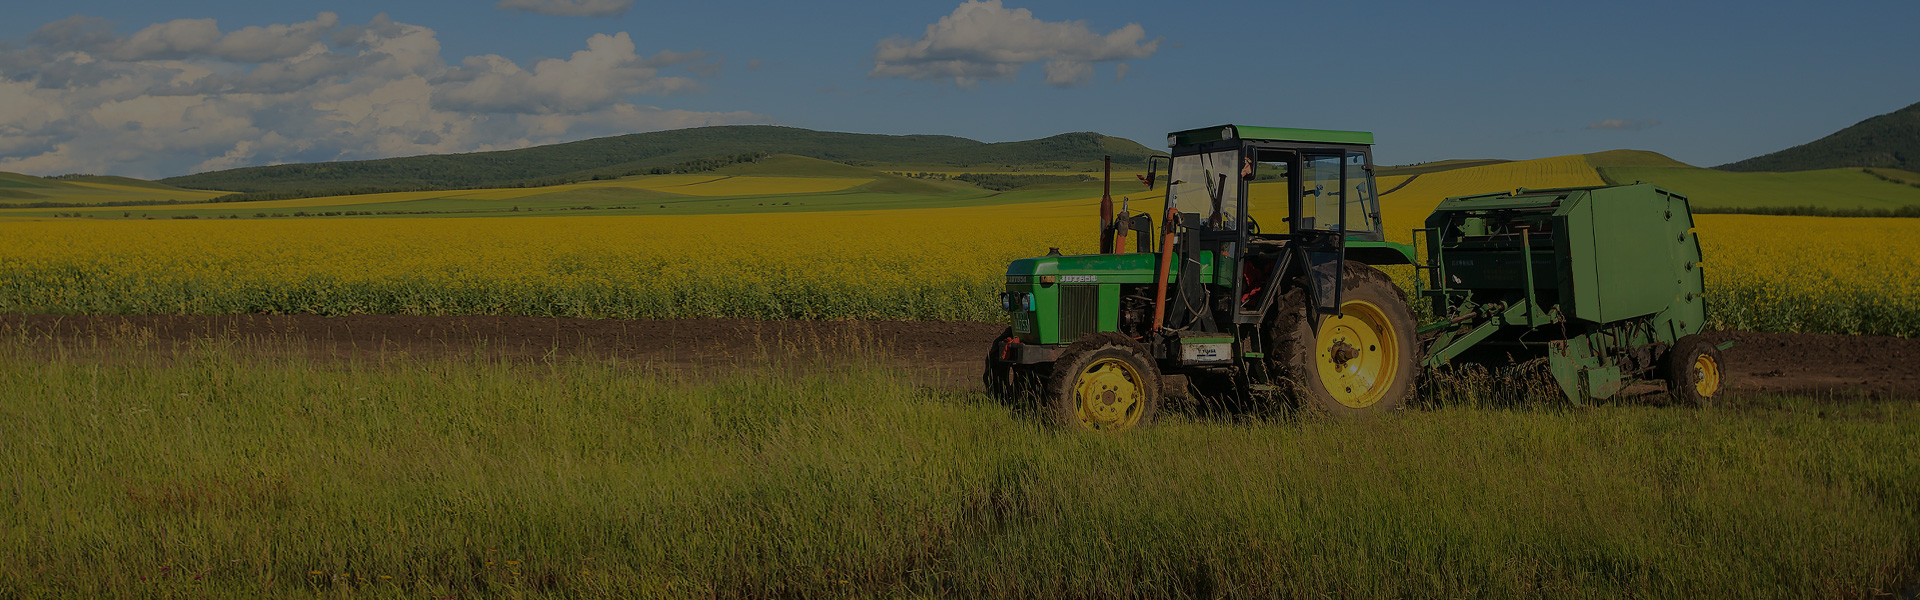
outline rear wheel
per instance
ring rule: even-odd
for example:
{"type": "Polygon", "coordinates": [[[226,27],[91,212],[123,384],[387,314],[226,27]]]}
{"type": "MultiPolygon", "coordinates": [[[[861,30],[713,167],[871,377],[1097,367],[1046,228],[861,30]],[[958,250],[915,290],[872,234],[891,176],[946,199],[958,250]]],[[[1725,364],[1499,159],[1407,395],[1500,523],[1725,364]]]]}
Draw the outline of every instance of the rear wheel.
{"type": "Polygon", "coordinates": [[[1049,420],[1062,427],[1111,432],[1125,431],[1150,424],[1156,415],[1162,398],[1161,375],[1142,345],[1121,334],[1108,332],[1092,334],[1069,346],[1053,365],[1053,371],[1045,386],[1043,408],[1049,420]]]}
{"type": "Polygon", "coordinates": [[[1677,402],[1702,407],[1709,406],[1720,396],[1726,387],[1727,377],[1722,356],[1718,348],[1708,340],[1696,335],[1683,336],[1676,342],[1666,357],[1665,374],[1669,392],[1677,402]]]}
{"type": "Polygon", "coordinates": [[[1282,301],[1273,331],[1276,369],[1292,386],[1302,409],[1335,417],[1354,418],[1383,414],[1403,407],[1413,389],[1418,367],[1414,320],[1403,293],[1384,273],[1363,264],[1348,262],[1343,278],[1341,313],[1320,315],[1317,323],[1310,320],[1308,310],[1309,297],[1304,287],[1294,289],[1282,301]]]}

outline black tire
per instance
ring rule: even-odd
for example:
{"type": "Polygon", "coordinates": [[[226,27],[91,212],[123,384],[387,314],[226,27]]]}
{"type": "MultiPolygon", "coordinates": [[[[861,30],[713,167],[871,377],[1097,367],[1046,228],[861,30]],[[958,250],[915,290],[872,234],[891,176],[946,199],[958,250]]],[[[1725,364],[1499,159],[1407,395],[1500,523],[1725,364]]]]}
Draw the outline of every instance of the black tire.
{"type": "Polygon", "coordinates": [[[1402,290],[1385,274],[1369,266],[1348,261],[1343,275],[1342,298],[1344,312],[1352,312],[1328,326],[1334,315],[1320,314],[1318,322],[1310,322],[1308,289],[1299,284],[1279,299],[1273,328],[1271,363],[1281,386],[1291,388],[1299,408],[1310,413],[1345,419],[1374,417],[1402,409],[1416,389],[1420,349],[1415,333],[1415,320],[1402,290]],[[1322,356],[1319,341],[1324,329],[1337,356],[1322,356]],[[1320,362],[1327,362],[1331,375],[1323,375],[1320,362]],[[1362,371],[1375,375],[1367,379],[1362,371]]]}
{"type": "Polygon", "coordinates": [[[1711,406],[1726,391],[1729,377],[1720,350],[1710,341],[1699,335],[1688,335],[1677,340],[1664,359],[1663,374],[1671,397],[1678,403],[1699,407],[1711,406]]]}
{"type": "Polygon", "coordinates": [[[1118,333],[1104,332],[1087,335],[1068,347],[1055,362],[1043,388],[1041,408],[1044,418],[1061,428],[1118,432],[1150,425],[1157,415],[1162,400],[1161,375],[1144,347],[1134,340],[1118,333]]]}

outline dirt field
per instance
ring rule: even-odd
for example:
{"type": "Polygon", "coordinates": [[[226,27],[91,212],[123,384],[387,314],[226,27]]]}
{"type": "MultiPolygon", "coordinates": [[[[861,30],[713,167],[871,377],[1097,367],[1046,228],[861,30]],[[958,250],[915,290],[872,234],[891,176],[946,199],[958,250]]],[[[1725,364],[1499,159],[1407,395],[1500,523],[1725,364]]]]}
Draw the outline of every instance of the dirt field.
{"type": "MultiPolygon", "coordinates": [[[[360,316],[266,315],[214,316],[168,315],[126,316],[0,315],[0,334],[41,344],[79,343],[97,339],[149,340],[163,344],[212,338],[264,342],[323,359],[388,355],[429,356],[483,355],[533,359],[551,355],[572,356],[592,354],[669,368],[697,370],[756,360],[763,355],[834,356],[878,350],[900,366],[914,369],[931,384],[957,388],[974,387],[984,347],[1005,326],[991,323],[860,321],[761,321],[726,319],[652,320],[606,320],[479,316],[360,316]]],[[[1725,356],[1735,392],[1843,393],[1880,397],[1920,397],[1920,339],[1839,335],[1720,332],[1714,338],[1739,342],[1725,356]]]]}

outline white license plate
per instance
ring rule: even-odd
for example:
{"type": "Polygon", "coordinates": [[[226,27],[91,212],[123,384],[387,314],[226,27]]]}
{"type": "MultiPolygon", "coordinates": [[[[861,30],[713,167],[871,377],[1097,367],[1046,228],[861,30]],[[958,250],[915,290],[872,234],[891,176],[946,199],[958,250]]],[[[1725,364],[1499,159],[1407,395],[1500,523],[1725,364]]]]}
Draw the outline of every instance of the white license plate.
{"type": "Polygon", "coordinates": [[[1209,343],[1207,344],[1190,344],[1182,346],[1182,357],[1185,362],[1205,363],[1210,362],[1231,362],[1231,343],[1209,343]]]}

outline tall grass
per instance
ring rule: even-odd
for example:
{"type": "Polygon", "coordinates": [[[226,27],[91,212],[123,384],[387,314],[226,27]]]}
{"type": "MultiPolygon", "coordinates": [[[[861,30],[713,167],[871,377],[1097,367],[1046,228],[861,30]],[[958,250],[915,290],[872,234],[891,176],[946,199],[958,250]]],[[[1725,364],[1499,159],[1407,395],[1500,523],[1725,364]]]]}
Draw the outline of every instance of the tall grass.
{"type": "Polygon", "coordinates": [[[417,359],[375,356],[326,363],[215,342],[159,351],[118,344],[63,348],[0,342],[0,498],[0,597],[252,597],[320,594],[339,597],[1300,597],[1304,596],[1789,597],[1865,596],[1913,581],[1920,530],[1918,405],[1780,398],[1712,411],[1619,405],[1588,410],[1431,408],[1373,422],[1232,422],[1172,415],[1159,426],[1124,438],[1058,433],[969,393],[921,389],[904,373],[866,362],[827,366],[748,360],[727,377],[695,379],[608,360],[417,359]]]}

